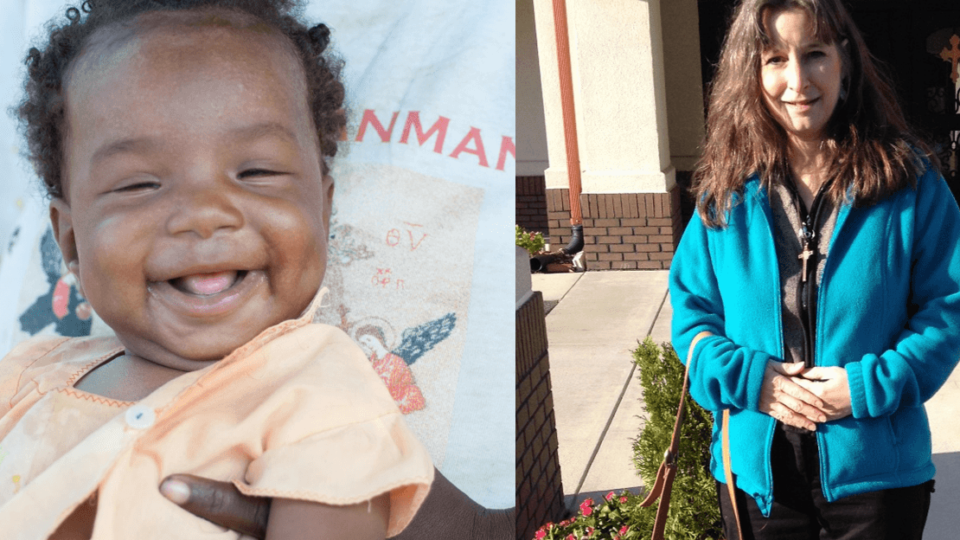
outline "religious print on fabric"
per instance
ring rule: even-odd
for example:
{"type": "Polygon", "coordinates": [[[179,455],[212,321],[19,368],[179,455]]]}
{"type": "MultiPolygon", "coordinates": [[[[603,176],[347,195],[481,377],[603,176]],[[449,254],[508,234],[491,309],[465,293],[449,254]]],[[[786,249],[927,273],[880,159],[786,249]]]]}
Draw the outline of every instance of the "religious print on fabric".
{"type": "Polygon", "coordinates": [[[22,331],[32,336],[51,325],[56,334],[74,337],[90,335],[92,311],[89,305],[79,293],[74,276],[66,271],[60,250],[53,238],[52,230],[48,228],[41,240],[39,255],[43,273],[49,286],[44,294],[39,297],[24,311],[20,314],[19,320],[22,331]]]}
{"type": "Polygon", "coordinates": [[[330,255],[324,284],[329,290],[317,320],[340,328],[355,340],[367,354],[412,428],[435,426],[421,438],[435,460],[444,454],[447,433],[435,427],[449,425],[468,318],[473,247],[483,191],[390,165],[353,163],[343,160],[334,164],[333,173],[338,180],[331,226],[330,255]],[[371,190],[391,202],[374,212],[361,203],[371,190]],[[439,202],[431,206],[417,203],[427,198],[439,202]],[[448,219],[455,212],[457,220],[448,219]]]}

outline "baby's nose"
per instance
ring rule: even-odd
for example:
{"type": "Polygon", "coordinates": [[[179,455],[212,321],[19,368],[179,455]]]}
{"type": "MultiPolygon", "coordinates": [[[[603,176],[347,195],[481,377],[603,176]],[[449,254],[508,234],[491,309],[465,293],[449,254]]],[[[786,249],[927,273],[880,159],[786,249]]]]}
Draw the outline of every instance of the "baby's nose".
{"type": "Polygon", "coordinates": [[[172,235],[188,234],[192,233],[204,239],[209,238],[222,229],[240,229],[244,223],[243,214],[234,202],[230,187],[222,183],[206,182],[201,185],[192,185],[184,190],[167,223],[168,233],[172,235]]]}

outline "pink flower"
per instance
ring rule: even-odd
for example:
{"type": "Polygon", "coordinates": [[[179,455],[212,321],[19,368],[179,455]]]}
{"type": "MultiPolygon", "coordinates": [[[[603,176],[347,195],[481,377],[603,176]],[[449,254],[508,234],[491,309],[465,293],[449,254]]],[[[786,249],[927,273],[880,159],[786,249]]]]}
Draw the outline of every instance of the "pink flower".
{"type": "Polygon", "coordinates": [[[587,527],[586,528],[586,533],[587,537],[592,536],[594,529],[594,528],[589,526],[587,527]]]}
{"type": "Polygon", "coordinates": [[[626,503],[627,501],[627,496],[621,496],[619,500],[621,504],[622,503],[626,503]]]}
{"type": "Polygon", "coordinates": [[[613,540],[621,540],[621,537],[618,535],[616,534],[613,536],[613,540]]]}
{"type": "Polygon", "coordinates": [[[571,533],[571,535],[570,533],[566,539],[567,540],[576,540],[575,536],[571,533]]]}
{"type": "Polygon", "coordinates": [[[541,540],[545,538],[546,536],[546,532],[545,528],[541,528],[536,532],[535,537],[536,540],[541,540]]]}
{"type": "Polygon", "coordinates": [[[619,535],[624,535],[629,530],[629,526],[626,526],[626,525],[622,527],[619,532],[619,535]]]}
{"type": "Polygon", "coordinates": [[[612,491],[606,495],[605,499],[608,501],[612,500],[615,496],[614,492],[612,491]]]}
{"type": "Polygon", "coordinates": [[[594,503],[593,499],[587,498],[580,505],[580,509],[581,513],[585,516],[590,516],[593,511],[592,506],[594,503]]]}

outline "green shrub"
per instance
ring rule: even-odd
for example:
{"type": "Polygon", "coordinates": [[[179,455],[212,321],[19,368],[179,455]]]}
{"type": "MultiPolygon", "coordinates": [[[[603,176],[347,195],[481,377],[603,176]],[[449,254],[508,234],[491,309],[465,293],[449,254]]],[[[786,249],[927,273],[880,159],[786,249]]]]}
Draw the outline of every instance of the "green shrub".
{"type": "Polygon", "coordinates": [[[527,250],[532,257],[543,250],[545,246],[545,242],[541,233],[537,232],[532,233],[524,231],[524,229],[518,225],[516,225],[516,245],[527,250]]]}
{"type": "MultiPolygon", "coordinates": [[[[678,461],[678,469],[671,494],[671,503],[664,535],[667,540],[704,540],[722,537],[722,525],[716,498],[715,482],[709,470],[712,415],[687,396],[678,461]]],[[[670,345],[666,343],[660,348],[648,337],[633,353],[633,360],[639,370],[646,411],[644,427],[633,445],[635,466],[645,485],[652,486],[665,451],[669,446],[680,398],[685,368],[670,345]]],[[[657,503],[645,508],[638,505],[643,499],[626,491],[616,496],[612,492],[598,503],[588,499],[581,505],[577,515],[558,524],[546,524],[535,535],[536,540],[574,540],[585,538],[608,540],[649,539],[652,533],[657,503]]]]}

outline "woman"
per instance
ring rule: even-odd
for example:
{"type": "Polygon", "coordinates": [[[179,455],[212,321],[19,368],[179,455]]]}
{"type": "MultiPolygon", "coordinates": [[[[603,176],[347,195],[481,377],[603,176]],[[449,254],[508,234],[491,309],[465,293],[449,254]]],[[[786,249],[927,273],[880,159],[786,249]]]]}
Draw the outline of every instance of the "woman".
{"type": "MultiPolygon", "coordinates": [[[[960,213],[928,147],[909,131],[891,88],[878,71],[853,22],[839,0],[743,0],[726,39],[710,99],[705,153],[694,176],[698,210],[683,236],[672,264],[673,342],[679,352],[693,349],[690,362],[691,396],[710,411],[729,409],[730,455],[743,538],[921,538],[933,486],[930,431],[923,404],[942,386],[960,356],[960,213]]],[[[725,485],[718,413],[711,461],[728,538],[736,538],[736,524],[725,485]]]]}

